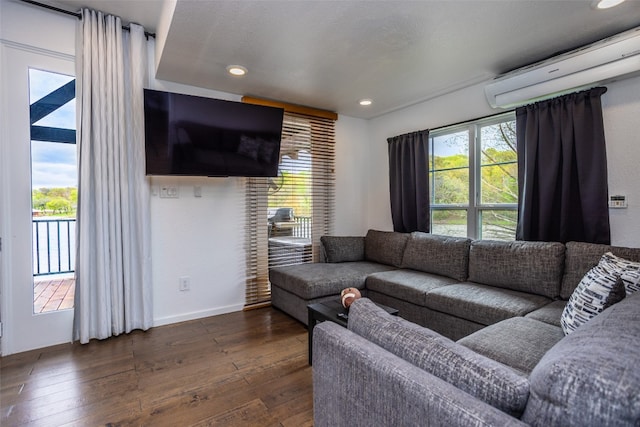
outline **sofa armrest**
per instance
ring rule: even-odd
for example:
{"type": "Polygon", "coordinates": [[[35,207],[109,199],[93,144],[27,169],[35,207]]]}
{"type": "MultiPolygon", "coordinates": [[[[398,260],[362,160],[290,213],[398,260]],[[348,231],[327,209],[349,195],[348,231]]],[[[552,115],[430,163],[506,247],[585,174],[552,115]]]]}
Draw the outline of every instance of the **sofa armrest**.
{"type": "Polygon", "coordinates": [[[358,426],[407,426],[411,425],[448,426],[523,426],[522,422],[458,389],[454,386],[407,362],[350,331],[331,322],[325,322],[314,327],[313,366],[314,410],[314,425],[318,427],[343,425],[358,426]]]}

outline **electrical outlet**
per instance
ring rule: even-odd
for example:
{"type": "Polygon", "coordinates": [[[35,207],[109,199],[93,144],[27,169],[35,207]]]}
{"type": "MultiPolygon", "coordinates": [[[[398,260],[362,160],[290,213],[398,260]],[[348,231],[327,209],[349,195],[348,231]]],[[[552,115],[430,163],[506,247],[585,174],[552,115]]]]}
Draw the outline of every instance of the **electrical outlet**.
{"type": "Polygon", "coordinates": [[[164,186],[160,188],[160,198],[179,198],[179,194],[178,187],[170,187],[164,186]]]}
{"type": "Polygon", "coordinates": [[[179,278],[179,290],[182,291],[189,291],[190,289],[190,277],[186,276],[184,276],[179,278]]]}

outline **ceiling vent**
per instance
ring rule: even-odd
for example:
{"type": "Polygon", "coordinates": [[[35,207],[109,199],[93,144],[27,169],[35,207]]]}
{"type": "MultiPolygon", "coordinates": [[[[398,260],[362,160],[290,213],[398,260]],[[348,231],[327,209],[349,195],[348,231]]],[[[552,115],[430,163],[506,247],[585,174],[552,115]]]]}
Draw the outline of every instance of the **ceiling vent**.
{"type": "Polygon", "coordinates": [[[633,73],[640,72],[640,27],[639,27],[584,47],[535,64],[518,69],[498,77],[485,86],[485,94],[490,105],[494,108],[511,108],[578,90],[596,86],[633,73]]]}

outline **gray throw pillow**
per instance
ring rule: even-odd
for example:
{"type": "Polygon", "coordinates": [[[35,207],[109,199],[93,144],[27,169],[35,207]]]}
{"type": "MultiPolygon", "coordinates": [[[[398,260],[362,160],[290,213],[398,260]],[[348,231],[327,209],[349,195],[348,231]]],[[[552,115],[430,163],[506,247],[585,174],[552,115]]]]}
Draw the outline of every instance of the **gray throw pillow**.
{"type": "Polygon", "coordinates": [[[365,257],[365,250],[364,237],[340,236],[322,236],[320,239],[324,249],[326,262],[333,263],[363,261],[365,257]]]}
{"type": "Polygon", "coordinates": [[[461,281],[466,281],[468,273],[469,250],[472,239],[447,236],[443,236],[420,232],[415,232],[411,234],[404,252],[403,263],[403,268],[407,268],[448,277],[461,281]]]}
{"type": "Polygon", "coordinates": [[[560,294],[560,287],[564,265],[565,246],[559,242],[504,241],[476,240],[471,243],[469,255],[469,281],[544,296],[555,300],[560,294]]]}
{"type": "Polygon", "coordinates": [[[373,230],[369,230],[365,238],[365,256],[366,260],[383,264],[389,265],[400,268],[402,264],[403,255],[410,233],[389,232],[373,230]]]}

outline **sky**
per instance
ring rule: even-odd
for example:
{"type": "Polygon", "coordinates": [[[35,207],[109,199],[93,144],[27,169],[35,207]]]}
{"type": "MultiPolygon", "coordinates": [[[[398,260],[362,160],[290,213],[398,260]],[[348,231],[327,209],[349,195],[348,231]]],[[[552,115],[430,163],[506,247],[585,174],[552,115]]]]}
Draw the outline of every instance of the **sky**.
{"type": "MultiPolygon", "coordinates": [[[[55,187],[77,187],[76,145],[72,144],[32,141],[31,145],[32,165],[32,188],[55,187]]],[[[33,69],[29,69],[29,91],[31,104],[56,89],[71,81],[75,77],[33,69]]],[[[75,129],[75,99],[34,124],[39,125],[71,129],[75,129]]]]}
{"type": "Polygon", "coordinates": [[[435,137],[432,139],[433,144],[430,148],[430,155],[432,156],[447,157],[453,155],[461,154],[467,156],[469,155],[468,132],[467,130],[435,137]]]}

